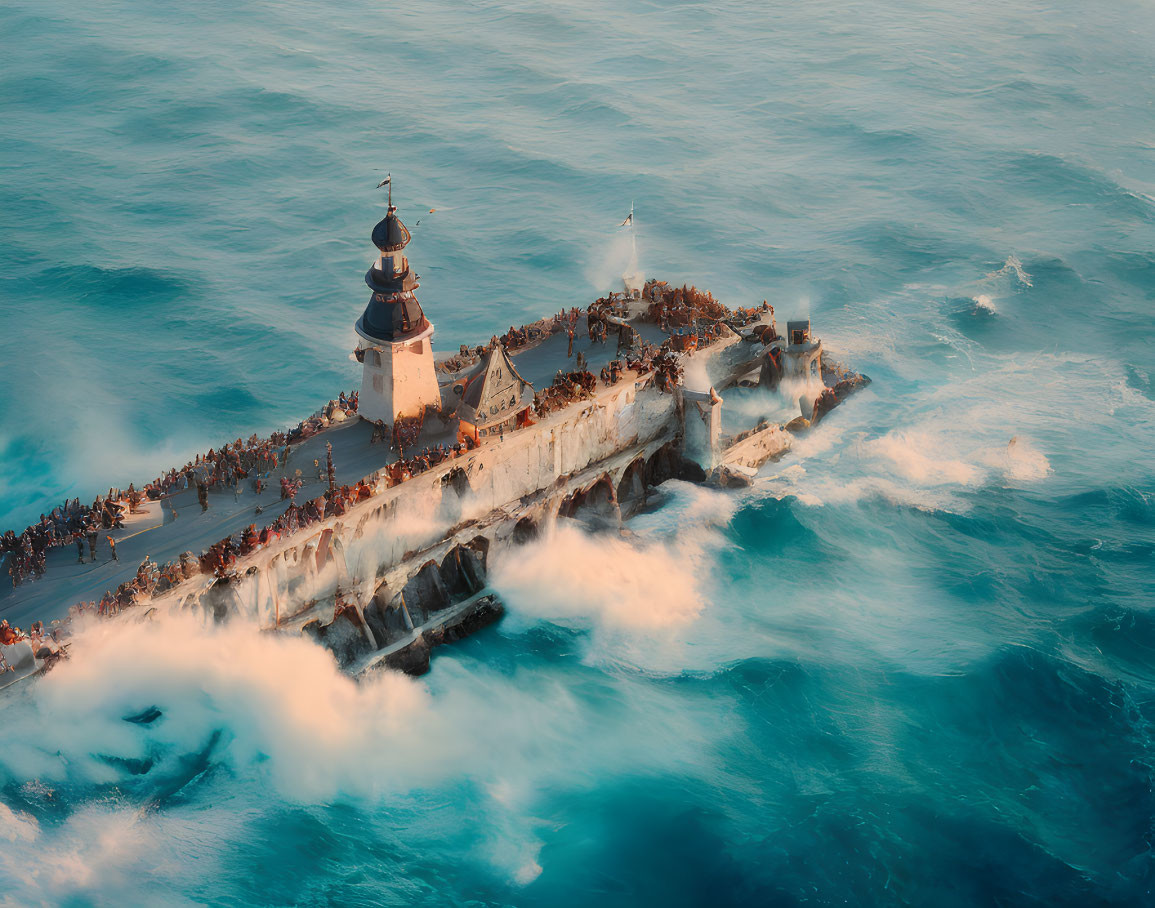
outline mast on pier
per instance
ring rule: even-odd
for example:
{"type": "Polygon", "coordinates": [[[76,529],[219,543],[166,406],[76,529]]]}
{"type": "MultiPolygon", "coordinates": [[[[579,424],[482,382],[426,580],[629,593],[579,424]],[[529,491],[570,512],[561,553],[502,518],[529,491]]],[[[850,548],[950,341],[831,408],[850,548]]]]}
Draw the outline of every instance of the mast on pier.
{"type": "Polygon", "coordinates": [[[629,214],[620,226],[628,228],[630,236],[630,258],[622,277],[625,292],[627,296],[636,299],[640,298],[645,284],[644,273],[638,268],[638,256],[634,218],[634,205],[632,201],[629,214]]]}

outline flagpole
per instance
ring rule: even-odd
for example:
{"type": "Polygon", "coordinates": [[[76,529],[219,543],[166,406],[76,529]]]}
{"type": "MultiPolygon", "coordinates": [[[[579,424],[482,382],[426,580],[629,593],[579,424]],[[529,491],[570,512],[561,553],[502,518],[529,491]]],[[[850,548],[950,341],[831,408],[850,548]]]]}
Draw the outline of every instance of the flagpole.
{"type": "Polygon", "coordinates": [[[637,271],[637,259],[636,232],[634,216],[634,201],[632,198],[631,203],[631,208],[629,217],[632,253],[632,259],[631,266],[637,271]]]}

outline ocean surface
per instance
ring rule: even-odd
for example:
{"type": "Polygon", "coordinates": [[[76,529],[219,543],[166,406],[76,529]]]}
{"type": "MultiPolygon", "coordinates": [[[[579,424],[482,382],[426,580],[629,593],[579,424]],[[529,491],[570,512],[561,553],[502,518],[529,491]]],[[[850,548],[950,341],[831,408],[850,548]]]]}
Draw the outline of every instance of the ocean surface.
{"type": "Polygon", "coordinates": [[[648,275],[709,288],[732,306],[771,301],[780,319],[807,314],[832,356],[869,374],[874,382],[739,495],[670,482],[628,538],[594,537],[567,526],[496,566],[510,613],[503,622],[438,654],[426,678],[387,677],[356,687],[311,643],[175,621],[87,638],[70,663],[0,703],[0,904],[687,905],[1152,905],[1155,747],[1155,9],[1145,1],[742,2],[198,2],[0,2],[0,527],[22,527],[63,498],[146,480],[211,444],[292,424],[359,379],[349,357],[382,197],[373,187],[390,171],[439,349],[451,349],[613,289],[623,268],[620,223],[635,201],[641,266],[648,275]],[[154,705],[163,715],[147,729],[121,720],[154,705]]]}

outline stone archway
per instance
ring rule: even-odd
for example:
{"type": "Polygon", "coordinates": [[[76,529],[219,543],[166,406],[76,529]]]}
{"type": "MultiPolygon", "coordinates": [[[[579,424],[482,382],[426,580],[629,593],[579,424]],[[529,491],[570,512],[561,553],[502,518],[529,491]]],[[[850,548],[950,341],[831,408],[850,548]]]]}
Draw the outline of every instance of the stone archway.
{"type": "Polygon", "coordinates": [[[620,516],[616,489],[609,475],[603,475],[596,483],[587,490],[582,503],[582,509],[600,518],[612,519],[620,516]]]}
{"type": "Polygon", "coordinates": [[[558,517],[579,518],[595,526],[620,524],[621,514],[618,502],[616,489],[612,480],[608,474],[603,476],[588,488],[574,492],[561,501],[558,510],[558,517]]]}
{"type": "Polygon", "coordinates": [[[646,494],[646,463],[643,457],[639,457],[630,463],[623,473],[617,488],[617,499],[623,510],[634,510],[644,502],[646,494]]]}
{"type": "Polygon", "coordinates": [[[584,504],[585,495],[585,491],[579,489],[571,493],[564,498],[558,506],[557,517],[562,518],[570,518],[574,517],[584,504]]]}
{"type": "Polygon", "coordinates": [[[487,584],[487,564],[489,541],[484,537],[478,536],[465,545],[457,545],[447,553],[440,565],[441,579],[452,603],[466,599],[480,592],[487,584]]]}
{"type": "Polygon", "coordinates": [[[645,482],[647,487],[657,486],[669,479],[677,478],[693,482],[703,482],[707,475],[700,465],[684,457],[681,452],[679,442],[675,440],[667,443],[657,450],[646,463],[645,482]]]}
{"type": "Polygon", "coordinates": [[[531,517],[523,517],[517,521],[513,530],[512,537],[515,544],[521,545],[529,543],[538,538],[540,531],[538,524],[531,517]]]}
{"type": "Polygon", "coordinates": [[[681,458],[675,442],[669,442],[661,447],[650,456],[645,465],[645,486],[650,487],[658,486],[663,482],[677,475],[677,463],[681,458]]]}

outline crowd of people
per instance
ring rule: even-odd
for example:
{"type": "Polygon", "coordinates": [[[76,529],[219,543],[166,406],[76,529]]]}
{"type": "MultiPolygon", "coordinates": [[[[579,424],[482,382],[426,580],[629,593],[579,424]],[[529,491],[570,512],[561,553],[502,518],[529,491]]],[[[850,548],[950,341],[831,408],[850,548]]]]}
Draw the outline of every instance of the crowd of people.
{"type": "MultiPolygon", "coordinates": [[[[45,575],[47,551],[56,546],[76,544],[78,562],[95,562],[101,532],[122,528],[126,513],[136,511],[144,499],[157,500],[195,487],[202,510],[209,507],[209,491],[239,491],[247,479],[259,493],[274,472],[285,467],[293,445],[312,436],[335,421],[357,413],[356,391],[340,396],[291,429],[234,441],[197,455],[183,466],[168,470],[141,488],[111,489],[88,506],[73,498],[18,534],[10,530],[0,538],[0,557],[6,556],[14,585],[45,575]]],[[[772,307],[731,310],[695,287],[672,288],[663,282],[646,283],[647,316],[671,336],[659,347],[642,341],[634,328],[622,322],[629,299],[617,293],[599,299],[585,309],[573,307],[520,328],[512,326],[496,341],[511,351],[525,349],[558,332],[568,335],[568,358],[574,357],[574,336],[583,315],[591,342],[605,344],[612,329],[618,332],[618,357],[593,374],[580,350],[571,371],[559,370],[551,385],[534,394],[534,411],[541,417],[594,395],[599,379],[604,386],[614,386],[627,371],[643,376],[653,372],[658,390],[670,391],[682,381],[682,366],[677,353],[717,339],[725,322],[747,324],[772,307]]],[[[176,561],[159,566],[146,559],[135,576],[97,601],[75,605],[71,613],[113,616],[146,596],[199,574],[228,576],[237,560],[297,530],[346,511],[348,507],[373,495],[374,489],[394,486],[475,447],[468,437],[453,445],[433,445],[414,452],[423,431],[422,419],[397,420],[393,427],[378,424],[370,441],[389,444],[399,455],[374,481],[336,487],[330,452],[324,471],[317,463],[318,480],[328,477],[328,491],[299,505],[295,500],[304,486],[300,471],[280,479],[280,497],[290,505],[276,520],[260,529],[255,524],[210,546],[200,557],[186,552],[176,561]]],[[[455,372],[477,363],[487,348],[462,346],[460,353],[437,365],[442,371],[455,372]]],[[[756,331],[763,343],[777,336],[772,326],[756,331]]],[[[106,535],[110,558],[117,558],[115,537],[106,535]]]]}
{"type": "Polygon", "coordinates": [[[773,307],[764,300],[760,306],[730,309],[718,301],[708,292],[698,290],[695,286],[669,287],[665,282],[651,281],[646,284],[643,296],[649,301],[646,315],[649,320],[658,324],[662,331],[674,336],[705,330],[710,326],[717,330],[723,322],[734,328],[746,326],[767,312],[773,315],[773,307]]]}
{"type": "Polygon", "coordinates": [[[389,487],[395,486],[449,459],[461,456],[476,445],[468,436],[464,441],[460,441],[452,445],[440,444],[426,447],[407,458],[400,457],[390,465],[384,473],[384,479],[389,487]]]}
{"type": "Polygon", "coordinates": [[[367,481],[363,479],[354,485],[344,485],[328,489],[321,495],[299,504],[294,500],[295,490],[290,496],[290,503],[285,512],[269,524],[258,530],[255,522],[237,534],[232,534],[212,545],[196,559],[195,569],[191,558],[186,558],[178,565],[182,579],[200,573],[223,577],[231,575],[237,560],[270,545],[279,539],[330,517],[341,516],[353,505],[372,497],[374,491],[367,481]]]}
{"type": "Polygon", "coordinates": [[[609,297],[598,300],[587,309],[572,307],[520,327],[511,326],[505,334],[492,338],[489,345],[480,345],[473,347],[462,345],[458,353],[437,363],[438,370],[450,374],[455,374],[477,364],[493,343],[499,343],[509,352],[520,351],[533,346],[555,334],[562,333],[568,336],[569,343],[568,356],[573,357],[573,345],[583,313],[587,318],[587,330],[591,338],[605,343],[608,333],[603,319],[611,304],[619,300],[615,293],[609,297]]]}
{"type": "Polygon", "coordinates": [[[565,373],[559,370],[550,386],[534,393],[533,407],[538,416],[542,417],[562,409],[577,401],[591,398],[596,387],[596,379],[588,370],[581,369],[565,373]]]}
{"type": "Polygon", "coordinates": [[[291,446],[313,436],[336,420],[346,418],[357,413],[358,392],[354,391],[347,395],[343,392],[319,411],[286,431],[276,431],[263,438],[254,434],[246,440],[238,438],[216,449],[209,449],[204,455],[198,454],[182,467],[171,469],[145,486],[145,495],[151,499],[159,499],[194,487],[205,506],[201,490],[239,489],[246,479],[250,479],[255,488],[287,461],[291,446]]]}
{"type": "MultiPolygon", "coordinates": [[[[70,627],[73,620],[85,615],[107,618],[114,616],[147,598],[160,583],[161,573],[156,564],[146,556],[133,578],[117,586],[115,591],[108,589],[99,600],[83,601],[72,606],[66,618],[53,621],[47,630],[41,621],[34,621],[27,632],[17,627],[12,627],[6,619],[0,622],[0,645],[9,646],[23,642],[30,643],[33,655],[41,661],[66,656],[65,642],[70,634],[70,627]]],[[[14,669],[0,651],[0,675],[14,669]]]]}
{"type": "Polygon", "coordinates": [[[700,291],[696,287],[684,285],[677,288],[671,288],[665,282],[651,281],[646,284],[643,294],[650,302],[647,312],[649,320],[656,322],[668,331],[677,326],[685,327],[700,319],[718,321],[731,317],[732,311],[706,291],[700,291]]]}
{"type": "MultiPolygon", "coordinates": [[[[46,573],[46,556],[49,549],[72,544],[77,545],[78,561],[83,561],[86,544],[89,563],[95,561],[101,531],[123,528],[126,512],[135,513],[145,499],[156,500],[196,487],[204,508],[208,489],[239,488],[241,482],[252,475],[254,482],[263,482],[287,457],[289,446],[312,435],[331,422],[338,412],[348,416],[356,413],[358,395],[355,391],[348,395],[343,392],[320,411],[286,432],[275,432],[266,438],[253,435],[246,441],[239,439],[198,455],[182,467],[169,469],[139,490],[132,484],[125,490],[113,488],[104,496],[97,495],[91,506],[82,504],[77,498],[64,502],[20,533],[10,530],[0,536],[0,558],[7,556],[8,570],[15,586],[46,573]]],[[[116,558],[114,537],[107,536],[111,559],[116,558]]]]}
{"type": "MultiPolygon", "coordinates": [[[[5,561],[14,587],[46,575],[48,553],[51,548],[75,545],[78,563],[96,563],[100,538],[104,534],[109,560],[118,561],[117,541],[112,532],[124,527],[126,515],[136,512],[145,500],[158,500],[195,487],[202,509],[207,509],[209,489],[239,491],[241,482],[249,478],[257,492],[263,491],[267,477],[287,460],[291,445],[312,436],[335,420],[355,415],[359,396],[356,391],[339,397],[291,429],[261,438],[254,434],[247,440],[238,439],[194,457],[182,467],[170,469],[138,490],[133,483],[126,489],[111,488],[106,495],[98,495],[90,506],[76,498],[66,501],[20,533],[10,530],[0,535],[0,561],[5,561]]],[[[199,561],[187,553],[178,561],[158,566],[146,558],[134,577],[105,594],[99,601],[82,602],[70,608],[70,617],[86,614],[109,618],[153,592],[162,591],[199,572],[199,561]]],[[[289,480],[292,499],[300,488],[300,481],[289,480]]],[[[337,496],[341,508],[348,499],[342,487],[337,496]]],[[[29,635],[19,632],[19,639],[31,639],[29,635]]]]}
{"type": "MultiPolygon", "coordinates": [[[[62,652],[60,645],[62,631],[58,625],[47,631],[41,621],[33,622],[27,632],[18,627],[11,626],[6,618],[0,621],[0,645],[6,647],[23,642],[28,642],[34,655],[38,657],[42,654],[48,656],[62,652]]],[[[5,673],[16,671],[16,667],[10,664],[4,654],[4,650],[0,648],[0,683],[3,683],[5,673]]]]}
{"type": "MultiPolygon", "coordinates": [[[[79,562],[84,562],[86,544],[89,561],[94,562],[101,531],[123,527],[125,510],[136,511],[142,500],[142,494],[131,485],[128,490],[110,489],[107,496],[97,495],[91,506],[81,504],[78,498],[66,501],[20,533],[8,529],[0,538],[0,559],[6,558],[13,586],[18,586],[28,580],[44,577],[47,567],[47,553],[52,548],[75,544],[79,562]]],[[[115,558],[115,541],[108,535],[111,557],[115,558]]]]}
{"type": "MultiPolygon", "coordinates": [[[[628,340],[623,346],[621,339],[627,328],[620,328],[619,353],[624,346],[626,353],[603,366],[596,378],[587,368],[587,362],[583,352],[577,352],[574,369],[570,371],[558,370],[550,386],[534,394],[534,409],[538,416],[544,416],[562,409],[576,401],[590,399],[594,394],[599,378],[604,386],[616,385],[626,371],[631,371],[640,376],[654,372],[656,385],[661,391],[670,392],[682,382],[683,368],[676,353],[677,345],[673,338],[669,338],[660,346],[639,339],[635,331],[630,328],[628,340]]],[[[605,343],[608,335],[609,316],[617,299],[611,297],[598,300],[591,308],[587,328],[591,341],[605,343]]],[[[719,336],[721,328],[715,325],[703,331],[705,337],[711,341],[719,336]]],[[[577,309],[570,312],[559,314],[558,319],[566,319],[571,325],[577,309]]]]}
{"type": "Polygon", "coordinates": [[[511,325],[508,332],[499,338],[500,343],[507,349],[511,351],[527,346],[532,340],[536,339],[528,325],[519,329],[511,325]]]}
{"type": "Polygon", "coordinates": [[[424,424],[424,413],[413,417],[402,417],[395,420],[392,429],[392,441],[394,449],[401,455],[405,450],[413,448],[419,440],[424,424]]]}
{"type": "Polygon", "coordinates": [[[682,383],[683,375],[683,368],[680,358],[664,344],[658,354],[652,359],[650,364],[654,371],[656,385],[660,391],[671,392],[682,383]]]}

